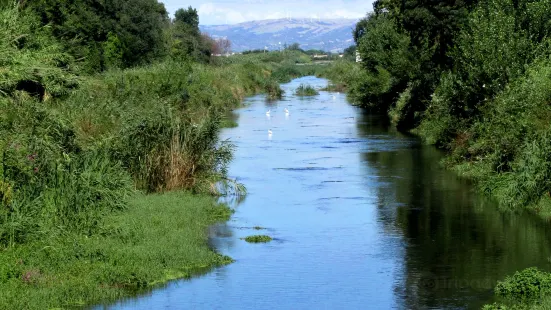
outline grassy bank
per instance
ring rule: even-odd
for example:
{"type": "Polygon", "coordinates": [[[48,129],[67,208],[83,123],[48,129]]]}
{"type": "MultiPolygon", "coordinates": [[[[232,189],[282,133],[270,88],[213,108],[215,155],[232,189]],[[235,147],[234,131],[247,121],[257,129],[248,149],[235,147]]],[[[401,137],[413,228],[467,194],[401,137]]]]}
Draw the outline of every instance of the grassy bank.
{"type": "Polygon", "coordinates": [[[0,307],[8,309],[37,309],[88,305],[129,295],[172,279],[184,277],[231,261],[208,248],[206,234],[208,225],[229,218],[229,209],[214,203],[209,196],[243,194],[244,187],[227,178],[227,167],[232,158],[232,143],[218,139],[221,126],[232,123],[224,118],[228,111],[239,106],[244,96],[265,92],[270,99],[282,95],[278,82],[311,73],[314,67],[304,66],[295,70],[297,61],[306,60],[300,53],[271,53],[258,57],[236,57],[200,63],[189,57],[168,57],[137,67],[110,70],[90,75],[81,69],[80,64],[51,33],[51,27],[42,27],[34,15],[18,8],[0,8],[0,45],[2,49],[0,77],[0,263],[0,307]]]}
{"type": "Polygon", "coordinates": [[[221,256],[207,246],[206,227],[216,221],[227,220],[230,213],[226,207],[216,205],[209,195],[243,193],[243,187],[226,178],[226,168],[232,156],[232,144],[217,139],[225,112],[238,106],[244,97],[259,92],[270,92],[280,87],[271,77],[270,71],[252,63],[230,64],[219,66],[167,62],[140,68],[110,72],[81,79],[78,88],[66,96],[41,102],[22,92],[1,99],[0,109],[4,118],[1,139],[3,147],[0,190],[3,205],[0,232],[2,270],[0,274],[0,307],[8,309],[37,309],[86,305],[131,295],[137,290],[143,290],[172,279],[181,278],[230,262],[229,258],[221,256]]]}
{"type": "Polygon", "coordinates": [[[0,259],[2,266],[0,277],[0,307],[7,309],[37,309],[86,305],[131,295],[172,279],[186,277],[232,261],[208,248],[206,232],[209,225],[229,218],[229,208],[215,204],[210,195],[243,193],[243,188],[226,177],[227,166],[232,157],[232,144],[218,139],[225,112],[239,106],[245,96],[264,92],[269,94],[280,88],[269,67],[250,61],[216,66],[168,61],[159,64],[79,78],[79,86],[65,95],[39,100],[22,91],[0,98],[2,158],[0,189],[2,205],[0,228],[0,259]]]}
{"type": "Polygon", "coordinates": [[[179,192],[160,195],[136,195],[129,199],[127,210],[114,213],[103,218],[101,227],[95,235],[87,236],[74,232],[59,236],[53,236],[14,247],[3,249],[0,256],[0,309],[41,309],[62,307],[66,308],[110,301],[152,288],[169,280],[188,277],[231,262],[229,258],[213,252],[207,244],[207,227],[215,222],[228,220],[231,212],[226,206],[215,204],[212,197],[179,192]]]}
{"type": "Polygon", "coordinates": [[[304,76],[317,75],[321,74],[327,67],[326,65],[313,62],[309,56],[301,52],[297,51],[288,50],[283,52],[275,52],[261,53],[242,55],[237,55],[230,57],[221,57],[215,62],[219,65],[240,64],[248,63],[261,64],[263,67],[273,73],[271,75],[274,80],[280,83],[285,83],[291,81],[292,79],[304,76]]]}

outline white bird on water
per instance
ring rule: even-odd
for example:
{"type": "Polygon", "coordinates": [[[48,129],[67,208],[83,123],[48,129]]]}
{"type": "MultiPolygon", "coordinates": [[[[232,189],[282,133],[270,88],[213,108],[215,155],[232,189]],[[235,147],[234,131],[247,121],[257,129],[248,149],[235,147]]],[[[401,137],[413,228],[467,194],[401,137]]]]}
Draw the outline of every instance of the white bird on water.
{"type": "Polygon", "coordinates": [[[268,135],[271,136],[272,136],[272,131],[270,128],[268,131],[268,135]]]}
{"type": "Polygon", "coordinates": [[[268,116],[270,116],[271,109],[267,111],[266,114],[268,116]]]}
{"type": "Polygon", "coordinates": [[[289,111],[286,107],[284,111],[285,111],[285,114],[289,114],[289,111]]]}

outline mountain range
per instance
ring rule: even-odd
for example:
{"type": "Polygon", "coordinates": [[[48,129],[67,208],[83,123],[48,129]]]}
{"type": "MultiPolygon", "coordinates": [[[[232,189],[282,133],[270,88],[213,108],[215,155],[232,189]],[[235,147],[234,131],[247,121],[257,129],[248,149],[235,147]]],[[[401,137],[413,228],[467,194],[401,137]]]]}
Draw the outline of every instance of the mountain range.
{"type": "Polygon", "coordinates": [[[274,19],[269,20],[253,21],[230,25],[214,25],[200,26],[202,32],[206,32],[215,39],[220,38],[224,38],[229,39],[232,43],[232,52],[240,52],[246,50],[260,49],[277,50],[284,47],[285,44],[290,45],[297,42],[303,50],[316,49],[334,52],[339,52],[353,44],[352,31],[358,20],[354,19],[274,19]]]}

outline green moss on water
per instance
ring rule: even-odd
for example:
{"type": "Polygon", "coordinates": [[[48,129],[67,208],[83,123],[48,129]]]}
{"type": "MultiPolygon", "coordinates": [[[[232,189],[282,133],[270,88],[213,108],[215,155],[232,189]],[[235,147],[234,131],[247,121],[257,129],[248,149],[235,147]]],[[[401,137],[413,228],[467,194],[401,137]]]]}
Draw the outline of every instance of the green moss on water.
{"type": "Polygon", "coordinates": [[[253,235],[241,239],[245,240],[246,242],[253,243],[264,243],[269,242],[273,239],[269,236],[265,235],[253,235]]]}
{"type": "Polygon", "coordinates": [[[106,217],[101,225],[101,232],[93,236],[74,234],[61,234],[20,246],[3,249],[0,256],[0,309],[43,309],[60,307],[65,308],[104,302],[130,296],[171,280],[190,277],[208,271],[214,267],[231,263],[232,259],[213,251],[208,245],[208,227],[216,222],[228,220],[232,212],[227,206],[216,204],[212,197],[194,195],[183,192],[146,196],[139,194],[130,199],[128,209],[117,214],[106,217]]]}

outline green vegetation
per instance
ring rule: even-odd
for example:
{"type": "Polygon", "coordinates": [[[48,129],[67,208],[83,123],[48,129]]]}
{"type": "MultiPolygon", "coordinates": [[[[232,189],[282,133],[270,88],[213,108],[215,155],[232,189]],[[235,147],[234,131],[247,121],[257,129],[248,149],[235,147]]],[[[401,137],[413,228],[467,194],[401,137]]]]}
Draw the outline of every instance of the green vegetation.
{"type": "Polygon", "coordinates": [[[549,309],[551,306],[551,273],[541,271],[536,268],[528,268],[517,273],[512,276],[507,278],[503,281],[498,282],[495,288],[495,294],[503,300],[503,302],[484,306],[483,310],[512,309],[549,309]]]}
{"type": "Polygon", "coordinates": [[[348,61],[338,61],[326,68],[327,69],[320,74],[329,79],[330,83],[326,89],[330,91],[346,91],[348,95],[348,100],[358,105],[362,100],[366,89],[358,82],[366,78],[366,75],[359,65],[354,62],[348,61]]]}
{"type": "Polygon", "coordinates": [[[253,236],[248,236],[244,238],[241,238],[247,242],[252,243],[266,243],[272,241],[272,239],[270,236],[264,235],[251,235],[253,236]]]}
{"type": "Polygon", "coordinates": [[[314,88],[310,85],[307,85],[301,84],[296,90],[295,94],[298,96],[314,96],[319,94],[319,92],[314,88]]]}
{"type": "Polygon", "coordinates": [[[215,222],[228,220],[231,213],[226,206],[215,204],[211,197],[193,195],[185,193],[171,193],[162,195],[136,195],[127,201],[128,210],[103,217],[101,228],[93,235],[87,235],[76,232],[68,232],[61,236],[49,236],[14,247],[4,248],[0,257],[0,309],[27,309],[68,308],[115,300],[173,279],[184,278],[207,271],[214,266],[219,266],[233,262],[230,258],[213,252],[207,245],[207,227],[215,222]]]}
{"type": "Polygon", "coordinates": [[[217,65],[239,64],[260,65],[264,66],[264,70],[272,72],[271,75],[276,82],[281,83],[285,83],[290,81],[295,78],[312,75],[318,75],[324,70],[325,66],[316,64],[311,60],[309,56],[299,51],[286,51],[282,52],[278,52],[256,53],[239,55],[235,55],[231,57],[219,57],[215,60],[217,65]]]}
{"type": "MultiPolygon", "coordinates": [[[[379,0],[374,3],[374,13],[359,21],[353,33],[362,62],[341,61],[335,63],[323,74],[332,80],[332,89],[346,89],[352,102],[374,112],[388,115],[389,120],[400,130],[418,134],[427,142],[449,152],[444,164],[471,179],[481,191],[497,199],[502,209],[518,212],[529,210],[545,219],[551,217],[551,110],[549,104],[551,97],[551,60],[549,50],[551,27],[546,17],[551,11],[551,0],[517,1],[505,0],[437,2],[379,0]]],[[[507,279],[496,287],[496,294],[505,300],[504,304],[488,305],[487,309],[506,309],[551,308],[551,297],[549,293],[549,274],[533,269],[527,269],[507,279]]]]}
{"type": "Polygon", "coordinates": [[[417,133],[428,142],[448,151],[447,165],[475,181],[480,190],[497,198],[502,208],[515,211],[529,209],[545,217],[551,216],[551,150],[548,142],[551,129],[549,101],[551,80],[550,76],[549,43],[551,28],[545,17],[551,10],[551,2],[546,0],[526,1],[496,0],[487,1],[441,2],[437,7],[417,1],[411,1],[404,5],[399,1],[381,0],[374,3],[375,12],[357,23],[354,35],[362,60],[358,63],[343,61],[337,62],[324,74],[333,81],[332,89],[346,89],[352,102],[378,113],[387,114],[398,129],[417,133]]]}
{"type": "Polygon", "coordinates": [[[19,309],[37,309],[82,306],[126,296],[172,279],[188,276],[232,261],[208,248],[205,229],[214,222],[228,220],[229,208],[214,203],[213,195],[243,195],[246,188],[227,177],[227,166],[232,157],[232,144],[218,138],[221,127],[232,124],[226,115],[248,95],[265,92],[270,99],[282,96],[278,82],[316,71],[317,66],[295,64],[311,62],[309,57],[299,51],[235,57],[210,57],[217,48],[228,48],[227,42],[221,45],[199,32],[197,11],[192,8],[178,10],[174,20],[169,20],[163,6],[155,0],[101,2],[42,0],[0,3],[0,191],[0,308],[19,309]]]}
{"type": "Polygon", "coordinates": [[[198,14],[196,10],[192,8],[178,10],[171,21],[163,4],[156,0],[124,0],[96,2],[83,0],[70,1],[48,0],[37,1],[20,1],[20,8],[34,13],[42,25],[48,25],[52,33],[75,60],[75,64],[80,66],[87,72],[98,72],[114,68],[126,68],[162,60],[168,57],[179,59],[186,58],[207,62],[212,52],[214,40],[200,33],[198,14]]]}

